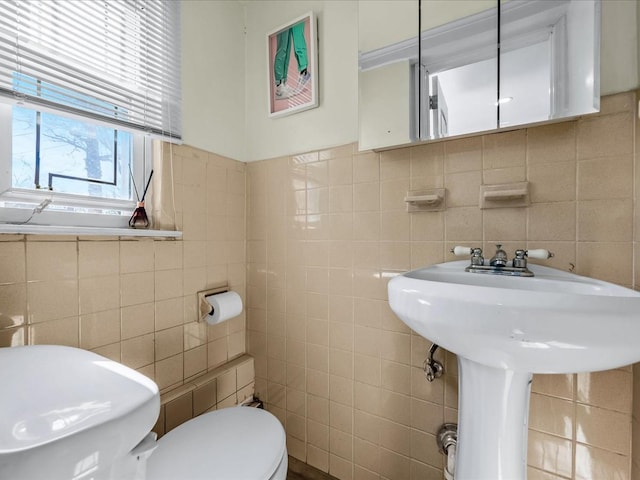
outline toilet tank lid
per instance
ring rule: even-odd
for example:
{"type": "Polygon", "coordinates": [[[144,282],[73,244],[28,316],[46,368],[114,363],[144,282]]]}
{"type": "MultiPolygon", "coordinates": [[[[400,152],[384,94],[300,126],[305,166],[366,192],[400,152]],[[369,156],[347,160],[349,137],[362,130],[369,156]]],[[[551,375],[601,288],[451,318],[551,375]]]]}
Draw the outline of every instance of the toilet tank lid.
{"type": "Polygon", "coordinates": [[[0,401],[0,455],[27,450],[97,426],[122,417],[152,401],[159,395],[157,385],[150,379],[132,369],[91,352],[77,348],[51,345],[0,348],[0,385],[4,386],[0,401]]]}
{"type": "Polygon", "coordinates": [[[256,408],[238,406],[226,408],[201,415],[179,426],[160,439],[147,464],[147,480],[173,480],[181,478],[198,479],[252,480],[268,480],[274,474],[286,452],[286,438],[284,429],[278,419],[269,412],[256,408]]]}

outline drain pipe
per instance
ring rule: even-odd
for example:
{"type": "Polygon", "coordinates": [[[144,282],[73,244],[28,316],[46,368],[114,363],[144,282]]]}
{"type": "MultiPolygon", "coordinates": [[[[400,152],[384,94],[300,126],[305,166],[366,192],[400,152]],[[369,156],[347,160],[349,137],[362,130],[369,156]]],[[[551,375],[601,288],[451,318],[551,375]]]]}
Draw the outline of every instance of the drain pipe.
{"type": "Polygon", "coordinates": [[[441,426],[438,432],[436,439],[440,452],[447,457],[446,465],[444,471],[444,476],[445,480],[454,480],[457,439],[457,424],[451,423],[446,423],[441,426]]]}

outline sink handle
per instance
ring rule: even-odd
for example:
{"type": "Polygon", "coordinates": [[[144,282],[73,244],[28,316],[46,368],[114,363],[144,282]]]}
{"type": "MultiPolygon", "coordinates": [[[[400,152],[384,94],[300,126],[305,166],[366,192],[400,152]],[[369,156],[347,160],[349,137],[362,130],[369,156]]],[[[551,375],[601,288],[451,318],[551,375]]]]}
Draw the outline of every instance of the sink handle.
{"type": "Polygon", "coordinates": [[[456,246],[450,250],[450,252],[457,256],[470,256],[472,253],[473,248],[460,246],[456,246]]]}
{"type": "Polygon", "coordinates": [[[528,258],[541,259],[548,259],[553,257],[554,255],[553,253],[545,249],[534,249],[530,250],[527,250],[526,254],[528,258]]]}
{"type": "Polygon", "coordinates": [[[464,256],[471,255],[471,265],[475,265],[475,266],[484,264],[484,259],[482,255],[482,248],[473,248],[468,247],[456,246],[450,250],[454,255],[459,256],[464,256]]]}

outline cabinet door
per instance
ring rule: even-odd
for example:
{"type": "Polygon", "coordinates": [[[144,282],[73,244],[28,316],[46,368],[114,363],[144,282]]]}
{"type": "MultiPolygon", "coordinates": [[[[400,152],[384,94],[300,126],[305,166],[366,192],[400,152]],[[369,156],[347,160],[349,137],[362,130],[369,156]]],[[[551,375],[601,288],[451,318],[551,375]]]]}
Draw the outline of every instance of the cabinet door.
{"type": "Polygon", "coordinates": [[[498,5],[496,0],[421,0],[420,8],[421,14],[420,28],[421,32],[421,67],[427,80],[422,82],[419,119],[420,139],[427,140],[497,129],[498,48],[498,5]]]}
{"type": "Polygon", "coordinates": [[[596,0],[512,0],[500,3],[500,37],[499,126],[505,128],[592,113],[599,110],[599,57],[600,3],[596,0]]]}
{"type": "Polygon", "coordinates": [[[360,0],[358,4],[359,12],[359,148],[363,150],[408,144],[418,139],[416,128],[419,111],[415,108],[416,91],[414,66],[418,62],[418,0],[360,0]]]}

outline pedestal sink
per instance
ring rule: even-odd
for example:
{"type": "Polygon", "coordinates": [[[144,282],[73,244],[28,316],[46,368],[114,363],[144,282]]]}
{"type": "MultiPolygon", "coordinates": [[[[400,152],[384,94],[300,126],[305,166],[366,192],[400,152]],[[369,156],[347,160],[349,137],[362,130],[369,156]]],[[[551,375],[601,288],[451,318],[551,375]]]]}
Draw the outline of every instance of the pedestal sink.
{"type": "Polygon", "coordinates": [[[530,278],[465,272],[469,261],[453,261],[415,270],[391,279],[388,286],[390,307],[402,321],[423,337],[456,354],[459,362],[459,410],[458,437],[455,480],[520,480],[526,477],[527,425],[532,373],[571,373],[612,369],[640,361],[640,293],[616,285],[542,266],[528,265],[535,276],[530,278]]]}

